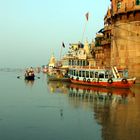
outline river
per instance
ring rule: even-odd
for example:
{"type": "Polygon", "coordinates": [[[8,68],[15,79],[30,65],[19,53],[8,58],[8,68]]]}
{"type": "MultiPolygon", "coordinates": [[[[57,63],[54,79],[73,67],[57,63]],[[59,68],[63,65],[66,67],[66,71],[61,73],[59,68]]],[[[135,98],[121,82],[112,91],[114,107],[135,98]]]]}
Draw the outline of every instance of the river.
{"type": "Polygon", "coordinates": [[[140,138],[140,85],[135,83],[134,87],[130,90],[117,89],[109,90],[102,88],[84,86],[68,83],[48,81],[46,74],[40,73],[33,82],[24,80],[23,73],[22,71],[5,71],[1,70],[0,73],[0,139],[3,140],[139,140],[140,138]],[[18,75],[21,78],[17,78],[18,75]]]}

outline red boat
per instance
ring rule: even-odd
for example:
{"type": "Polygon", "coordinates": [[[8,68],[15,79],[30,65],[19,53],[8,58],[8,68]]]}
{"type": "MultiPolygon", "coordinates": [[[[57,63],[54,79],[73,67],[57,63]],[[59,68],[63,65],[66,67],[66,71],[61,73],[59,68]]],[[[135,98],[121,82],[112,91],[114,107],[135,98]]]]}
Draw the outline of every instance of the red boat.
{"type": "Polygon", "coordinates": [[[136,79],[135,77],[133,78],[121,77],[116,68],[108,69],[93,69],[89,68],[91,69],[85,68],[87,69],[79,68],[70,68],[69,70],[69,74],[71,82],[76,84],[80,84],[94,86],[109,87],[126,88],[131,88],[133,84],[134,84],[136,79]]]}

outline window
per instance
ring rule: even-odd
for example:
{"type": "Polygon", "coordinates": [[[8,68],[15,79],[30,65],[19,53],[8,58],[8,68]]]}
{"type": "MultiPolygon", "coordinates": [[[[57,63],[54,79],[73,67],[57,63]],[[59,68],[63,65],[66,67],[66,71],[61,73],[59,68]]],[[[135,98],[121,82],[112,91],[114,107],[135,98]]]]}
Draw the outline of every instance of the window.
{"type": "Polygon", "coordinates": [[[92,71],[90,71],[90,78],[94,78],[94,72],[92,71]]]}
{"type": "Polygon", "coordinates": [[[82,71],[82,76],[85,77],[85,71],[82,71]]]}
{"type": "Polygon", "coordinates": [[[95,78],[98,78],[98,72],[95,72],[95,78]]]}
{"type": "Polygon", "coordinates": [[[105,73],[105,78],[109,78],[109,72],[107,70],[105,73]]]}
{"type": "Polygon", "coordinates": [[[82,66],[82,60],[80,60],[80,66],[82,66]]]}
{"type": "Polygon", "coordinates": [[[104,73],[100,73],[99,76],[99,78],[104,78],[104,73]]]}
{"type": "Polygon", "coordinates": [[[140,0],[136,0],[136,5],[140,5],[140,0]]]}
{"type": "Polygon", "coordinates": [[[85,60],[83,60],[83,66],[85,66],[85,60]]]}
{"type": "Polygon", "coordinates": [[[89,75],[89,71],[86,71],[86,76],[88,79],[89,75]]]}
{"type": "Polygon", "coordinates": [[[78,71],[76,69],[76,76],[78,76],[78,71]]]}
{"type": "Polygon", "coordinates": [[[69,69],[69,74],[73,75],[71,74],[73,74],[71,69],[70,71],[69,69]]]}
{"type": "Polygon", "coordinates": [[[81,71],[79,71],[79,77],[81,77],[81,71]]]}
{"type": "Polygon", "coordinates": [[[71,65],[71,60],[69,60],[69,65],[71,65]]]}
{"type": "Polygon", "coordinates": [[[72,60],[72,65],[74,65],[74,60],[72,60]]]}
{"type": "Polygon", "coordinates": [[[79,61],[78,59],[77,64],[79,67],[79,61]]]}
{"type": "Polygon", "coordinates": [[[75,71],[74,69],[73,74],[75,77],[75,71]]]}
{"type": "Polygon", "coordinates": [[[121,1],[118,1],[117,4],[117,9],[120,9],[121,7],[121,1]]]}

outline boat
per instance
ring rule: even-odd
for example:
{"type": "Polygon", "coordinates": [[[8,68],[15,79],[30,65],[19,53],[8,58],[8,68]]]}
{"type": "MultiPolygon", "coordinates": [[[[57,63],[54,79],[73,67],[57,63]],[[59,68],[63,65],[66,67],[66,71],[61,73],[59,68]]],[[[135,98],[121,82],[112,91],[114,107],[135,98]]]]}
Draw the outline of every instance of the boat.
{"type": "Polygon", "coordinates": [[[111,69],[99,68],[92,68],[76,67],[74,68],[70,68],[69,70],[69,74],[71,82],[77,84],[87,85],[94,86],[98,86],[110,88],[110,87],[117,88],[131,88],[135,82],[136,78],[121,77],[116,67],[112,67],[111,69]]]}
{"type": "Polygon", "coordinates": [[[54,68],[50,71],[49,72],[48,74],[47,72],[47,77],[49,81],[61,81],[70,82],[70,77],[69,79],[68,73],[66,69],[54,68]]]}
{"type": "Polygon", "coordinates": [[[62,61],[60,60],[61,61],[56,61],[55,57],[54,56],[53,54],[52,57],[51,56],[50,61],[48,65],[47,77],[49,81],[61,81],[70,82],[70,79],[68,75],[68,67],[64,67],[66,66],[62,65],[62,61]]]}
{"type": "Polygon", "coordinates": [[[63,76],[64,77],[53,75],[48,75],[48,80],[51,81],[63,81],[70,82],[70,78],[69,77],[65,77],[63,76]]]}
{"type": "Polygon", "coordinates": [[[31,68],[26,70],[25,73],[25,80],[34,80],[35,76],[33,68],[31,66],[31,68]]]}
{"type": "Polygon", "coordinates": [[[45,73],[49,72],[48,71],[48,68],[45,64],[42,68],[42,72],[45,73]]]}

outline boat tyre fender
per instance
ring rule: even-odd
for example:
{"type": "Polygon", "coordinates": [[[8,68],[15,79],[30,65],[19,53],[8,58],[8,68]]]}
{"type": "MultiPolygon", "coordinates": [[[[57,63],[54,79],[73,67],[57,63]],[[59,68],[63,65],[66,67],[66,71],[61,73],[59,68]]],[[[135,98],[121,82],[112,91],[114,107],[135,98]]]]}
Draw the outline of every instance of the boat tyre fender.
{"type": "Polygon", "coordinates": [[[108,79],[108,83],[111,84],[113,83],[113,81],[110,77],[110,79],[108,79]]]}
{"type": "Polygon", "coordinates": [[[86,78],[83,78],[83,81],[86,82],[86,78]]]}
{"type": "Polygon", "coordinates": [[[73,80],[73,77],[70,78],[73,80]]]}
{"type": "Polygon", "coordinates": [[[123,78],[122,81],[122,83],[127,84],[128,83],[127,79],[123,78]]]}
{"type": "Polygon", "coordinates": [[[76,80],[77,82],[79,79],[79,77],[77,77],[76,80]]]}
{"type": "Polygon", "coordinates": [[[90,81],[90,79],[87,79],[88,84],[90,81]]]}

